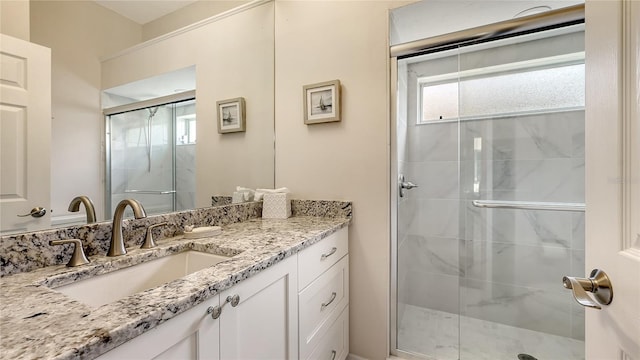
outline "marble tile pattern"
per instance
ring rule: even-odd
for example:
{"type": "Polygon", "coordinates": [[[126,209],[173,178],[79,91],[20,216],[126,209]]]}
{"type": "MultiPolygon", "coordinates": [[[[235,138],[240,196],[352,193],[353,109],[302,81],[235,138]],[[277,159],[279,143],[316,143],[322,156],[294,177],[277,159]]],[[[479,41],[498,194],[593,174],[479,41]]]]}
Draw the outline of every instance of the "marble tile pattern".
{"type": "MultiPolygon", "coordinates": [[[[470,201],[476,199],[569,202],[584,202],[584,110],[553,113],[503,117],[451,123],[437,123],[426,125],[407,124],[407,156],[398,162],[407,180],[419,185],[398,202],[398,298],[409,305],[465,315],[480,320],[582,340],[584,336],[584,310],[576,309],[558,279],[567,273],[584,277],[584,213],[475,208],[470,201]],[[474,151],[474,138],[482,138],[482,149],[478,158],[474,151]],[[478,192],[474,193],[474,180],[478,180],[478,192]]],[[[417,107],[415,103],[408,106],[408,112],[417,107]]]]}
{"type": "Polygon", "coordinates": [[[529,354],[538,359],[555,360],[581,360],[585,358],[584,349],[584,341],[506,325],[476,318],[404,304],[402,304],[402,314],[399,314],[398,341],[398,348],[404,351],[422,354],[434,359],[445,360],[508,360],[517,359],[517,354],[529,354]]]}
{"type": "MultiPolygon", "coordinates": [[[[158,240],[159,246],[153,249],[131,249],[127,255],[114,259],[99,255],[90,256],[91,264],[76,268],[68,268],[63,265],[56,265],[4,277],[0,281],[0,333],[0,352],[3,358],[20,359],[88,359],[93,358],[149,330],[245,279],[319,241],[349,224],[351,219],[347,217],[322,217],[298,216],[283,220],[263,220],[254,216],[241,222],[235,221],[213,209],[197,210],[187,222],[195,218],[202,224],[222,224],[223,233],[212,238],[185,240],[180,237],[158,240]],[[74,281],[189,249],[230,256],[228,260],[171,282],[93,309],[51,289],[74,281]]],[[[236,213],[235,217],[243,216],[238,207],[230,206],[221,212],[236,213]]],[[[62,263],[69,258],[59,253],[48,255],[62,263]]],[[[42,245],[44,238],[35,236],[30,241],[42,245]]],[[[245,204],[246,211],[250,211],[252,204],[245,204]]],[[[146,228],[146,224],[134,227],[146,228]]],[[[180,214],[185,219],[188,214],[180,214]]]]}

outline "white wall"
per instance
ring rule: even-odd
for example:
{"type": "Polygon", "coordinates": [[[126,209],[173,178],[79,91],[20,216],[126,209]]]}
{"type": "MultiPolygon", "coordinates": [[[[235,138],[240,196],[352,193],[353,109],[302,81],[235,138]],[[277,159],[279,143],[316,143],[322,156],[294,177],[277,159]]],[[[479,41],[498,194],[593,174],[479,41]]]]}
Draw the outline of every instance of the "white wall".
{"type": "Polygon", "coordinates": [[[268,3],[164,40],[145,45],[103,62],[102,72],[103,88],[109,88],[189,66],[196,65],[196,110],[197,122],[196,167],[196,207],[211,206],[211,195],[230,195],[237,185],[252,187],[273,187],[273,81],[274,77],[273,18],[274,3],[268,3]],[[246,103],[246,133],[217,134],[216,101],[244,96],[246,103]]]}
{"type": "Polygon", "coordinates": [[[353,201],[354,216],[350,234],[350,353],[370,359],[384,359],[388,354],[389,264],[390,249],[389,234],[389,175],[388,58],[387,27],[388,9],[402,3],[386,1],[284,1],[276,0],[276,187],[286,186],[291,188],[296,198],[313,199],[341,199],[353,201]],[[303,124],[302,85],[337,79],[342,82],[342,122],[308,125],[303,124]]]}
{"type": "Polygon", "coordinates": [[[29,0],[4,0],[0,2],[0,33],[15,37],[26,41],[30,41],[29,20],[29,0]]]}
{"type": "Polygon", "coordinates": [[[88,195],[94,202],[99,220],[103,218],[104,200],[103,181],[104,164],[102,150],[104,122],[100,105],[101,82],[99,58],[140,42],[141,26],[90,1],[31,1],[30,11],[31,27],[31,41],[52,49],[52,109],[51,196],[52,217],[72,214],[67,211],[68,204],[76,195],[88,195]]]}
{"type": "Polygon", "coordinates": [[[185,7],[143,25],[143,40],[148,40],[202,20],[231,9],[248,2],[245,0],[234,1],[216,0],[200,0],[185,7]]]}

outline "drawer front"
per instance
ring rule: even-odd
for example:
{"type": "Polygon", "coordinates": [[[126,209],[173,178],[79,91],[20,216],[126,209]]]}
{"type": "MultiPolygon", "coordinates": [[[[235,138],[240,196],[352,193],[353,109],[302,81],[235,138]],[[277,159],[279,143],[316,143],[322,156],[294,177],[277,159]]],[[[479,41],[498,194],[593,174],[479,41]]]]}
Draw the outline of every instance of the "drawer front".
{"type": "Polygon", "coordinates": [[[302,251],[298,254],[298,289],[301,290],[348,253],[348,228],[345,227],[335,233],[306,249],[302,251]]]}
{"type": "Polygon", "coordinates": [[[323,333],[336,319],[349,301],[349,259],[348,255],[343,257],[340,261],[324,273],[307,287],[299,294],[299,324],[301,351],[311,349],[315,347],[323,333]]]}
{"type": "Polygon", "coordinates": [[[306,359],[331,360],[345,360],[349,352],[349,316],[348,305],[342,312],[337,320],[332,325],[328,332],[322,337],[319,343],[308,356],[302,358],[306,359]]]}

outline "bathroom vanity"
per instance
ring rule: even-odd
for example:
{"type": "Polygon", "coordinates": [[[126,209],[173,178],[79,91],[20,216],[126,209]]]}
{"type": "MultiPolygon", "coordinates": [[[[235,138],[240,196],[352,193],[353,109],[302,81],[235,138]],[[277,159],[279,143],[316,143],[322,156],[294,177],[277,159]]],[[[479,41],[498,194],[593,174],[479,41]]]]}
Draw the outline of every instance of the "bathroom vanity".
{"type": "MultiPolygon", "coordinates": [[[[212,238],[186,239],[180,236],[157,240],[158,246],[152,249],[127,248],[128,254],[119,257],[89,256],[92,263],[74,268],[56,265],[6,276],[1,279],[0,353],[12,359],[25,358],[65,359],[88,358],[112,359],[133,358],[141,359],[260,358],[297,359],[326,358],[345,359],[348,353],[348,227],[350,220],[350,203],[348,217],[304,216],[303,212],[287,220],[265,220],[254,218],[224,225],[222,233],[212,238]],[[148,267],[171,258],[197,268],[185,275],[147,289],[99,302],[114,291],[100,295],[100,287],[124,288],[161,271],[148,267]],[[123,271],[134,271],[108,287],[102,280],[123,271]],[[91,293],[88,299],[65,288],[82,282],[89,284],[80,294],[91,293]],[[210,255],[218,256],[217,264],[208,266],[196,263],[210,255]],[[180,260],[177,254],[199,254],[192,260],[180,260]],[[135,273],[143,265],[144,271],[135,273]]],[[[156,268],[175,268],[183,265],[165,265],[156,268]]]]}

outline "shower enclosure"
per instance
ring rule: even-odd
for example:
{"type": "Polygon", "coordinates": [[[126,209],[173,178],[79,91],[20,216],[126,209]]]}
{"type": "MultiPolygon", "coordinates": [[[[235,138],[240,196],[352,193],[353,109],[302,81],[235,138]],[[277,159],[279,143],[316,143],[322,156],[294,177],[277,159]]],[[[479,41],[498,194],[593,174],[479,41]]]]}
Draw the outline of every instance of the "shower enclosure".
{"type": "Polygon", "coordinates": [[[141,202],[149,215],[194,208],[195,184],[195,138],[196,132],[195,101],[191,93],[168,102],[166,98],[130,104],[105,110],[106,120],[106,163],[107,167],[106,202],[105,214],[110,214],[120,201],[127,198],[132,198],[141,202]]]}
{"type": "Polygon", "coordinates": [[[561,280],[566,273],[584,274],[584,29],[579,20],[565,24],[475,41],[447,45],[404,54],[392,60],[395,101],[393,186],[395,208],[393,214],[391,346],[394,354],[405,358],[448,359],[584,359],[584,311],[563,288],[561,280]]]}

